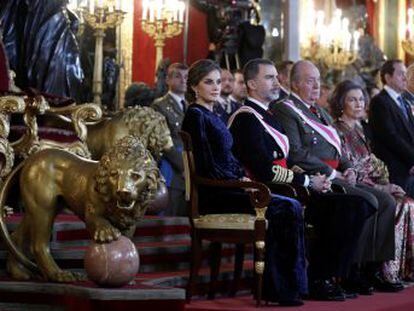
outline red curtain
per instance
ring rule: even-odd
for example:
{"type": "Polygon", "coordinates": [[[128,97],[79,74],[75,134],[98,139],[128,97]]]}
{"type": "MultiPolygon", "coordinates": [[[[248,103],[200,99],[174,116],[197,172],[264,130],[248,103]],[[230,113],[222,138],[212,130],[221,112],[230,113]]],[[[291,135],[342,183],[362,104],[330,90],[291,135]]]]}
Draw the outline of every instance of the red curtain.
{"type": "Polygon", "coordinates": [[[376,23],[375,18],[375,3],[371,0],[366,0],[367,19],[367,24],[368,22],[367,28],[368,35],[375,36],[376,23]]]}
{"type": "MultiPolygon", "coordinates": [[[[132,77],[133,81],[141,81],[150,85],[154,85],[155,67],[155,49],[153,39],[143,32],[141,27],[142,5],[142,0],[135,0],[134,5],[134,25],[133,44],[132,77]]],[[[206,57],[208,52],[208,43],[206,17],[204,13],[191,6],[190,5],[189,17],[188,52],[187,63],[190,64],[196,60],[206,57]]],[[[163,52],[163,57],[168,58],[173,62],[183,62],[183,33],[176,37],[166,40],[163,52]]]]}

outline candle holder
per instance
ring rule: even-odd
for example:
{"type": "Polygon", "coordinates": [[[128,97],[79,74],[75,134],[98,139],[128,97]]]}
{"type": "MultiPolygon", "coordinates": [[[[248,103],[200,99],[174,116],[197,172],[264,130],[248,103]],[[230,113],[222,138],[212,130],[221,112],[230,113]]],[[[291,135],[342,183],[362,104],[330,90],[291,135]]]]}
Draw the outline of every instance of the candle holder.
{"type": "Polygon", "coordinates": [[[106,29],[115,27],[121,24],[126,13],[121,10],[121,1],[105,0],[107,1],[99,0],[88,0],[87,6],[83,6],[81,10],[84,21],[94,30],[94,35],[96,39],[95,46],[94,71],[93,76],[93,89],[94,103],[101,105],[102,85],[103,52],[103,41],[106,29]]]}
{"type": "Polygon", "coordinates": [[[184,23],[185,2],[178,0],[143,0],[141,26],[144,32],[154,39],[155,43],[154,44],[156,48],[156,62],[157,66],[163,58],[163,48],[165,45],[165,40],[179,35],[182,31],[184,23]]]}
{"type": "Polygon", "coordinates": [[[320,11],[316,12],[313,8],[313,2],[310,5],[310,19],[306,21],[306,31],[304,31],[307,35],[306,42],[302,47],[301,52],[301,56],[306,59],[310,59],[316,63],[322,62],[328,69],[342,70],[356,60],[358,56],[360,32],[355,30],[353,36],[349,30],[349,20],[346,18],[342,18],[342,14],[341,10],[336,10],[330,24],[324,25],[324,14],[320,11]],[[308,29],[314,29],[313,33],[308,29]]]}

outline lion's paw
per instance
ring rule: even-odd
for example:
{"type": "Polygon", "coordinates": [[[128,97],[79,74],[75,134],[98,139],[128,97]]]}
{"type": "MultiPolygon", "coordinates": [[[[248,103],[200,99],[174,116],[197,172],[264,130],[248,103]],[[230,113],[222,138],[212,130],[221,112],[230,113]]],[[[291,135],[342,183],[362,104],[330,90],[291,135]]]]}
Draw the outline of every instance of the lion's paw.
{"type": "Polygon", "coordinates": [[[111,226],[102,226],[101,228],[97,228],[95,231],[94,236],[93,238],[95,242],[102,243],[107,243],[116,240],[121,236],[121,232],[117,229],[111,226]]]}
{"type": "MultiPolygon", "coordinates": [[[[69,271],[61,270],[59,270],[48,277],[48,278],[50,281],[59,282],[73,282],[81,280],[80,274],[78,273],[73,273],[69,271]]],[[[82,278],[85,279],[85,277],[82,278]]]]}

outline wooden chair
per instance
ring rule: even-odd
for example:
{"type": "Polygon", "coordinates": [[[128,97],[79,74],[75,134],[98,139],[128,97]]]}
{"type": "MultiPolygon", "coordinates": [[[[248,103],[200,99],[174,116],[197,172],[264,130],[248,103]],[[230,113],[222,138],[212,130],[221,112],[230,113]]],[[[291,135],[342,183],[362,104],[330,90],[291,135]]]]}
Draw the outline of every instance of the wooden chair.
{"type": "Polygon", "coordinates": [[[191,227],[191,253],[190,274],[186,293],[187,301],[190,300],[195,290],[198,273],[202,259],[202,241],[206,240],[211,242],[212,258],[214,259],[211,264],[211,272],[210,293],[212,292],[219,272],[221,243],[234,243],[238,245],[236,252],[236,270],[242,267],[243,261],[243,256],[239,254],[243,249],[239,246],[251,242],[254,246],[254,263],[255,281],[254,294],[257,306],[261,305],[262,281],[264,266],[265,237],[266,227],[265,212],[271,197],[268,187],[261,183],[251,181],[227,180],[214,180],[201,177],[196,174],[192,148],[191,138],[189,134],[185,132],[180,132],[184,147],[183,154],[185,179],[186,183],[186,198],[189,208],[189,215],[191,227]],[[255,214],[213,214],[199,215],[199,204],[198,190],[199,186],[210,186],[226,188],[235,188],[248,189],[248,191],[255,214]]]}

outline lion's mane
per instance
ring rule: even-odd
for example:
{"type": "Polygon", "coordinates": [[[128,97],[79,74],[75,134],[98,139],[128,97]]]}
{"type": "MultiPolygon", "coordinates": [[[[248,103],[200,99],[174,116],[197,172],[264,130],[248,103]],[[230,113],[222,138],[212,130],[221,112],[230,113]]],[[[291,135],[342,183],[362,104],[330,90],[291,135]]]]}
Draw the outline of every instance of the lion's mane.
{"type": "Polygon", "coordinates": [[[127,126],[130,134],[140,138],[143,144],[150,150],[153,155],[160,156],[171,140],[171,134],[168,125],[164,116],[150,107],[133,107],[122,112],[122,119],[127,126]]]}
{"type": "Polygon", "coordinates": [[[122,138],[109,151],[104,154],[99,162],[99,165],[95,175],[96,186],[96,190],[102,197],[103,201],[107,203],[106,215],[113,225],[121,229],[135,222],[144,215],[149,203],[153,200],[160,182],[165,182],[158,169],[156,161],[152,157],[150,152],[143,145],[139,138],[130,135],[122,138]],[[119,210],[113,202],[112,194],[108,180],[111,171],[119,169],[121,166],[125,167],[125,163],[129,163],[128,167],[137,171],[145,169],[147,181],[145,189],[139,195],[132,210],[119,210]]]}

